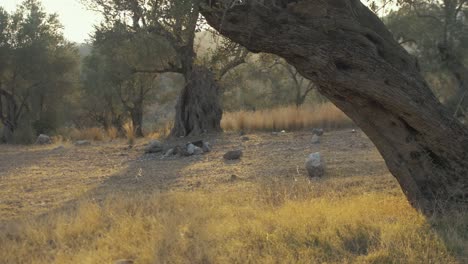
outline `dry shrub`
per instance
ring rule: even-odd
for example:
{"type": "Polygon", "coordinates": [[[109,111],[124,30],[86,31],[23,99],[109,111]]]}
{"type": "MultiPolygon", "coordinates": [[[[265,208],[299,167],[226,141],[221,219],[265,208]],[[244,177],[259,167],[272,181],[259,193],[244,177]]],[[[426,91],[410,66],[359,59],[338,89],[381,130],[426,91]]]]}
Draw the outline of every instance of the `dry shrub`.
{"type": "Polygon", "coordinates": [[[314,106],[305,106],[298,108],[294,106],[283,107],[271,109],[255,111],[242,111],[227,113],[224,114],[221,124],[223,129],[227,131],[234,131],[247,130],[251,131],[264,130],[276,131],[281,130],[298,130],[308,128],[318,127],[331,130],[353,126],[353,122],[341,111],[331,103],[314,106]]]}
{"type": "Polygon", "coordinates": [[[133,145],[135,143],[136,135],[135,126],[134,128],[133,122],[129,121],[123,125],[124,133],[129,145],[133,145]]]}
{"type": "Polygon", "coordinates": [[[51,139],[54,144],[61,144],[66,142],[65,138],[61,135],[60,134],[58,135],[52,136],[51,139]]]}
{"type": "Polygon", "coordinates": [[[167,122],[160,126],[152,132],[145,136],[148,138],[151,139],[163,139],[168,137],[169,136],[174,124],[171,120],[171,122],[167,122]]]}
{"type": "Polygon", "coordinates": [[[113,127],[108,128],[107,131],[107,135],[110,140],[114,140],[118,138],[119,134],[118,129],[112,126],[113,127]]]}
{"type": "Polygon", "coordinates": [[[95,127],[90,128],[76,129],[74,128],[69,130],[68,135],[63,135],[66,137],[68,136],[71,140],[75,141],[76,140],[86,140],[101,141],[105,139],[105,135],[106,135],[105,131],[101,128],[95,127]]]}

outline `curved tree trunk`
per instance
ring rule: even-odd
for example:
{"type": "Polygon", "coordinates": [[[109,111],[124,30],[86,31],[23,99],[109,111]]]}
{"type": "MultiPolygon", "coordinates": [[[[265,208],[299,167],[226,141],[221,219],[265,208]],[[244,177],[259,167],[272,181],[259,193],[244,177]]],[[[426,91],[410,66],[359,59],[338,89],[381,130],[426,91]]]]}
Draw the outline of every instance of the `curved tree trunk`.
{"type": "Polygon", "coordinates": [[[283,57],[305,77],[315,82],[320,91],[359,125],[374,143],[384,158],[390,171],[397,179],[412,205],[430,213],[441,204],[462,207],[468,205],[468,130],[450,115],[434,96],[420,73],[416,62],[395,40],[380,20],[358,0],[284,0],[244,1],[228,7],[222,5],[227,1],[206,0],[202,6],[202,12],[209,24],[226,36],[255,52],[269,52],[283,57]]]}
{"type": "Polygon", "coordinates": [[[188,136],[197,135],[208,132],[218,132],[222,130],[220,124],[222,116],[222,110],[220,102],[220,90],[213,75],[209,69],[201,66],[193,66],[191,73],[185,86],[179,97],[176,107],[176,112],[175,123],[171,133],[172,136],[188,136]]]}

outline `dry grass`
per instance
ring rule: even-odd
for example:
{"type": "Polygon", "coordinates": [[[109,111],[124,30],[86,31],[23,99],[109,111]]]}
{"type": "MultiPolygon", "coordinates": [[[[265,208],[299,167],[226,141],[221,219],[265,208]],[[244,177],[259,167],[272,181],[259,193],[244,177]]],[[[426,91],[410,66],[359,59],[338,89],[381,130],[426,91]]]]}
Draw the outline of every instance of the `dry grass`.
{"type": "Polygon", "coordinates": [[[146,135],[147,138],[152,139],[162,139],[167,138],[170,134],[171,130],[173,126],[173,122],[167,122],[165,123],[156,129],[152,132],[146,135]]]}
{"type": "MultiPolygon", "coordinates": [[[[139,263],[458,263],[424,217],[411,208],[403,197],[394,197],[373,192],[345,197],[336,197],[332,192],[319,196],[310,193],[315,183],[301,182],[311,188],[291,188],[290,184],[284,183],[264,186],[245,192],[200,191],[190,192],[174,192],[162,194],[127,194],[123,200],[118,194],[102,202],[84,201],[74,210],[51,214],[39,220],[29,220],[9,226],[0,232],[1,258],[6,263],[109,263],[122,258],[132,259],[139,263]],[[288,189],[289,194],[279,199],[271,193],[283,193],[277,189],[288,189]]],[[[468,219],[466,213],[455,217],[441,219],[442,223],[452,230],[462,231],[468,219]]],[[[450,232],[451,239],[459,248],[463,247],[467,230],[461,232],[450,232]]]]}
{"type": "Polygon", "coordinates": [[[332,104],[329,103],[312,107],[303,107],[297,108],[293,106],[284,107],[273,109],[255,111],[241,111],[224,114],[221,125],[224,130],[229,131],[238,131],[242,130],[253,131],[265,130],[272,131],[286,130],[290,131],[316,127],[327,129],[335,129],[353,126],[353,122],[341,111],[332,104]]]}
{"type": "Polygon", "coordinates": [[[106,137],[106,132],[101,128],[95,127],[90,128],[76,129],[75,128],[64,131],[61,132],[62,136],[63,136],[70,139],[74,141],[79,140],[84,140],[103,141],[106,137]]]}
{"type": "Polygon", "coordinates": [[[123,129],[124,129],[125,136],[129,145],[133,145],[135,143],[136,137],[136,133],[135,128],[133,124],[133,122],[129,121],[123,125],[123,129]]]}
{"type": "Polygon", "coordinates": [[[114,127],[109,127],[111,128],[108,128],[106,132],[107,132],[107,135],[110,140],[114,140],[118,138],[119,136],[119,134],[118,129],[114,127]]]}
{"type": "Polygon", "coordinates": [[[468,263],[468,216],[467,212],[450,214],[440,218],[427,219],[409,205],[394,178],[389,175],[378,153],[361,134],[347,131],[336,131],[324,134],[320,149],[326,159],[327,177],[311,182],[296,164],[302,164],[307,153],[320,147],[307,141],[311,136],[310,132],[283,133],[280,137],[267,133],[249,134],[250,140],[244,143],[245,151],[243,159],[236,163],[223,162],[222,156],[227,148],[238,147],[238,137],[226,135],[218,140],[211,153],[195,158],[156,159],[145,161],[135,161],[141,154],[136,147],[124,152],[120,142],[96,144],[87,148],[70,147],[57,151],[11,146],[0,151],[0,246],[0,263],[112,263],[118,259],[133,259],[137,263],[391,263],[468,263]],[[231,180],[231,174],[237,174],[238,180],[231,180]],[[121,153],[129,155],[129,159],[122,157],[121,153]]]}

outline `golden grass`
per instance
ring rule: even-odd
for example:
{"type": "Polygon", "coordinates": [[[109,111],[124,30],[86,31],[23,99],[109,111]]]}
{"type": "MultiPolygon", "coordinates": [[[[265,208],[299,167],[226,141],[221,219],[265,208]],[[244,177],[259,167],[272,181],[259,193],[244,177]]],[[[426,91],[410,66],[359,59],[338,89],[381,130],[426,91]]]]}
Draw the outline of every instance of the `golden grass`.
{"type": "MultiPolygon", "coordinates": [[[[373,192],[339,197],[331,192],[320,195],[309,192],[320,187],[320,183],[301,181],[296,184],[307,185],[312,187],[291,188],[290,184],[283,183],[269,184],[241,192],[207,191],[152,193],[117,194],[100,203],[90,200],[81,202],[76,208],[65,212],[56,212],[42,218],[27,220],[7,226],[0,230],[0,259],[5,263],[110,263],[121,258],[132,259],[139,263],[458,263],[425,218],[413,209],[403,197],[373,192]]],[[[466,222],[468,218],[466,213],[438,220],[439,225],[447,227],[447,233],[453,243],[452,247],[466,251],[466,222]]]]}
{"type": "Polygon", "coordinates": [[[96,127],[92,127],[90,128],[76,129],[74,128],[64,132],[62,131],[63,136],[70,139],[74,141],[77,140],[84,140],[103,141],[106,137],[106,132],[101,128],[96,127]]]}
{"type": "Polygon", "coordinates": [[[146,138],[153,139],[163,139],[168,137],[169,136],[173,126],[173,122],[166,122],[152,132],[146,135],[146,138]]]}
{"type": "Polygon", "coordinates": [[[125,136],[129,145],[133,145],[135,142],[136,136],[136,132],[135,128],[133,124],[133,122],[129,121],[123,125],[123,129],[124,129],[125,136]]]}
{"type": "Polygon", "coordinates": [[[106,132],[107,132],[107,135],[110,140],[114,140],[118,138],[119,136],[119,134],[118,129],[112,126],[113,127],[108,128],[106,132]]]}
{"type": "Polygon", "coordinates": [[[253,111],[241,111],[228,113],[224,113],[221,125],[224,130],[229,131],[235,131],[246,130],[250,131],[265,130],[277,131],[282,130],[297,130],[307,128],[314,128],[335,129],[353,126],[353,122],[341,111],[332,104],[328,103],[316,106],[305,106],[298,108],[294,106],[283,107],[272,109],[253,111]]]}

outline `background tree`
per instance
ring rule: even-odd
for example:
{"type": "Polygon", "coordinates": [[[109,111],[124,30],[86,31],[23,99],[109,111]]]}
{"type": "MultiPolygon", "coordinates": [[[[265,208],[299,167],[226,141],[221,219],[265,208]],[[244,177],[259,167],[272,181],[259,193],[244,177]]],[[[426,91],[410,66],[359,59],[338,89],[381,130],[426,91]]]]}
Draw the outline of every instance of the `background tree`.
{"type": "Polygon", "coordinates": [[[390,30],[394,33],[396,38],[418,57],[424,74],[428,77],[432,75],[438,80],[446,80],[441,87],[434,89],[437,93],[446,98],[441,98],[451,107],[452,111],[455,115],[462,115],[468,104],[465,98],[468,87],[468,70],[466,66],[468,59],[468,1],[464,0],[446,0],[442,1],[426,0],[408,1],[401,1],[401,8],[389,14],[386,20],[390,30]],[[447,86],[456,86],[451,89],[447,89],[447,86]]]}
{"type": "Polygon", "coordinates": [[[284,73],[286,73],[286,79],[290,80],[289,90],[293,89],[294,93],[294,98],[293,103],[298,107],[304,104],[306,97],[316,88],[313,82],[305,78],[297,71],[295,67],[291,65],[281,58],[270,54],[263,54],[258,58],[263,66],[270,71],[274,71],[272,74],[275,76],[284,76],[284,73]]]}
{"type": "Polygon", "coordinates": [[[219,85],[215,82],[221,77],[204,66],[197,62],[197,55],[195,51],[197,33],[201,31],[205,24],[199,12],[199,1],[195,0],[168,1],[154,0],[127,0],[123,1],[109,0],[87,1],[89,7],[101,12],[104,16],[106,21],[110,22],[118,20],[123,24],[127,20],[132,28],[148,32],[161,36],[173,50],[174,57],[162,67],[156,69],[152,68],[142,69],[138,72],[145,72],[162,73],[175,72],[183,75],[185,83],[177,102],[174,124],[171,134],[175,136],[181,136],[194,135],[211,131],[221,131],[220,122],[222,114],[219,85]]]}
{"type": "Polygon", "coordinates": [[[78,56],[76,48],[64,39],[61,30],[61,26],[55,14],[49,15],[45,13],[38,0],[26,0],[19,7],[17,11],[10,15],[0,8],[0,54],[1,58],[0,63],[0,119],[3,125],[2,142],[12,142],[22,136],[23,141],[31,141],[34,134],[47,132],[55,129],[59,123],[65,120],[70,108],[72,98],[78,82],[78,56]],[[18,130],[21,125],[22,129],[18,130]]]}
{"type": "Polygon", "coordinates": [[[93,49],[91,55],[85,59],[84,77],[86,101],[92,105],[91,110],[95,119],[105,127],[113,126],[120,129],[126,116],[130,117],[136,132],[136,136],[143,136],[143,115],[145,102],[155,95],[155,79],[158,75],[158,69],[164,67],[164,63],[172,57],[170,48],[164,40],[156,34],[141,29],[137,26],[127,25],[125,21],[116,20],[102,24],[96,31],[93,40],[93,49]]]}

